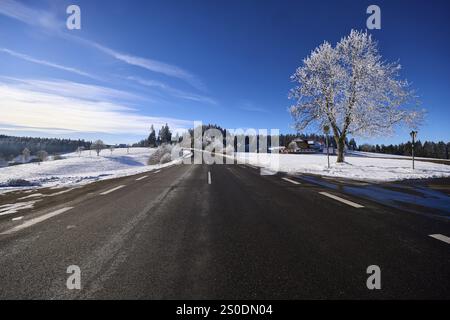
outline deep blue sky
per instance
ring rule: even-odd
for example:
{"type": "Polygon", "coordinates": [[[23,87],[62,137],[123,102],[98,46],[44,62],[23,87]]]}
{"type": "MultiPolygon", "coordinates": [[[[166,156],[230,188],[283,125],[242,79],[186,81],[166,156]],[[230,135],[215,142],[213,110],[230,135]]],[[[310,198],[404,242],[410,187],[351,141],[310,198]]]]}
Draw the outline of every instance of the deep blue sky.
{"type": "MultiPolygon", "coordinates": [[[[84,137],[89,139],[101,137],[110,142],[132,142],[144,137],[152,121],[158,126],[165,121],[180,128],[189,126],[189,121],[200,120],[206,123],[216,123],[227,128],[277,128],[284,132],[292,132],[292,120],[287,110],[292,102],[286,98],[292,84],[289,77],[313,49],[325,40],[335,43],[353,29],[366,29],[367,5],[374,4],[380,5],[382,16],[382,29],[372,31],[382,55],[388,60],[399,60],[403,67],[402,76],[412,82],[428,112],[426,124],[420,129],[419,139],[450,141],[449,121],[450,117],[450,43],[449,1],[217,1],[122,1],[114,0],[58,1],[23,1],[1,0],[0,7],[0,93],[9,98],[0,100],[0,111],[9,117],[0,117],[0,133],[23,135],[84,137]],[[70,3],[81,6],[82,28],[79,32],[65,29],[66,8],[70,3]]],[[[394,137],[358,138],[358,142],[386,143],[403,141],[408,138],[406,130],[400,130],[394,137]]]]}

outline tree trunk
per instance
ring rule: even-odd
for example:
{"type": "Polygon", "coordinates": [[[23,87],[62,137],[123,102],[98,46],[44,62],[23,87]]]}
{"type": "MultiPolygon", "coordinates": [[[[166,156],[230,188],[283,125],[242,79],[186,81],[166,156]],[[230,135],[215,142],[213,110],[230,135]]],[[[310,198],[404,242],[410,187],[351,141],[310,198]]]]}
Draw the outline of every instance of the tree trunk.
{"type": "Polygon", "coordinates": [[[344,156],[345,140],[345,136],[342,136],[336,139],[336,141],[338,150],[337,163],[343,163],[344,161],[344,156]]]}

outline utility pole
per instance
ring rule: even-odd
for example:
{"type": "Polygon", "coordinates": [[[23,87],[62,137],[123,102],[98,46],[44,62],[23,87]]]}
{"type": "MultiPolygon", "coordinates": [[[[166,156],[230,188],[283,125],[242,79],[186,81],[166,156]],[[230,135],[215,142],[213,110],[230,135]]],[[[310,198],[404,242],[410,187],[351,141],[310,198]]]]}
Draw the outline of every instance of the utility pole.
{"type": "Polygon", "coordinates": [[[330,128],[328,125],[325,125],[323,128],[323,130],[326,136],[326,143],[327,153],[328,169],[330,169],[329,151],[329,149],[328,136],[330,128]]]}
{"type": "Polygon", "coordinates": [[[412,139],[412,165],[413,171],[415,168],[415,157],[414,152],[415,144],[415,140],[417,136],[418,131],[412,131],[411,130],[410,135],[412,139]]]}

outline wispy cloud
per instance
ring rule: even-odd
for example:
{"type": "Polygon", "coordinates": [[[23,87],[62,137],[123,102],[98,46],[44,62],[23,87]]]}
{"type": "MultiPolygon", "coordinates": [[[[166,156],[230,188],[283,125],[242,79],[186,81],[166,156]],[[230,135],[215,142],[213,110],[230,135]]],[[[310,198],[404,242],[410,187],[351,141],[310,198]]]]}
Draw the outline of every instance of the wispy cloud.
{"type": "Polygon", "coordinates": [[[40,27],[48,31],[52,31],[57,35],[69,39],[75,40],[95,48],[100,51],[114,58],[127,64],[139,67],[154,72],[162,74],[182,80],[188,83],[199,90],[205,90],[205,86],[198,77],[187,71],[177,66],[163,62],[121,52],[107,47],[96,42],[69,34],[63,30],[64,22],[57,19],[55,15],[51,12],[33,8],[17,1],[13,0],[0,0],[0,13],[9,17],[20,21],[29,25],[40,27]]]}
{"type": "Polygon", "coordinates": [[[59,21],[52,13],[47,11],[36,9],[14,0],[0,0],[0,13],[11,18],[18,20],[29,25],[38,26],[47,29],[51,29],[55,30],[63,26],[63,22],[59,21]]]}
{"type": "Polygon", "coordinates": [[[0,48],[0,52],[5,53],[11,56],[30,62],[61,70],[76,74],[87,77],[97,80],[101,80],[100,78],[92,75],[88,73],[75,68],[69,67],[51,62],[49,61],[38,59],[35,58],[15,51],[4,48],[0,48]]]}
{"type": "Polygon", "coordinates": [[[268,110],[266,109],[255,105],[249,101],[243,101],[240,105],[240,107],[239,108],[245,111],[263,113],[268,113],[268,110]]]}
{"type": "Polygon", "coordinates": [[[70,132],[117,134],[131,134],[144,135],[148,133],[149,126],[153,123],[157,128],[167,122],[172,128],[186,128],[191,125],[190,121],[161,117],[154,117],[139,115],[131,108],[112,99],[117,95],[116,90],[75,83],[63,82],[61,87],[66,89],[59,92],[47,90],[45,86],[35,87],[36,81],[30,80],[32,82],[16,83],[9,81],[0,81],[0,115],[0,126],[11,127],[21,130],[39,131],[50,133],[59,133],[63,130],[70,132]],[[70,90],[71,85],[74,93],[83,88],[78,97],[74,95],[68,95],[66,90],[70,90]],[[94,93],[99,90],[103,92],[102,97],[94,93]]]}
{"type": "Polygon", "coordinates": [[[181,68],[174,65],[169,64],[155,60],[132,55],[120,52],[104,46],[92,41],[84,39],[79,38],[77,39],[91,46],[116,59],[131,65],[143,68],[147,70],[183,80],[199,90],[205,90],[205,86],[196,76],[181,68]]]}
{"type": "Polygon", "coordinates": [[[22,89],[54,94],[67,97],[81,98],[85,100],[98,101],[112,101],[131,102],[140,100],[144,100],[144,98],[135,94],[120,90],[102,86],[87,84],[56,79],[50,79],[46,80],[38,79],[22,79],[0,76],[0,80],[4,83],[22,89]]]}
{"type": "Polygon", "coordinates": [[[143,78],[130,76],[125,79],[133,81],[147,87],[157,88],[162,90],[175,97],[192,101],[209,104],[213,105],[217,105],[217,102],[213,99],[209,97],[188,92],[174,88],[168,85],[158,81],[142,79],[143,78]]]}

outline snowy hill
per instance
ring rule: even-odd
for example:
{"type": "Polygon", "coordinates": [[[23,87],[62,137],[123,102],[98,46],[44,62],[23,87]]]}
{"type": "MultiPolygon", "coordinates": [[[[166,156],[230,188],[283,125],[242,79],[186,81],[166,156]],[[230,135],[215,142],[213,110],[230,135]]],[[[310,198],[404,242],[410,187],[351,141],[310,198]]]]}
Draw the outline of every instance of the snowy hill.
{"type": "MultiPolygon", "coordinates": [[[[127,154],[127,148],[115,149],[111,155],[110,150],[103,150],[97,158],[95,151],[83,151],[80,155],[76,153],[65,154],[61,160],[49,161],[44,162],[40,165],[33,163],[19,165],[15,166],[0,168],[0,186],[5,186],[10,179],[23,179],[34,185],[48,187],[74,185],[83,184],[103,179],[107,179],[135,174],[152,170],[171,164],[149,166],[147,163],[149,157],[157,149],[141,148],[131,148],[127,154]]],[[[0,187],[0,192],[11,188],[0,187]]]]}

